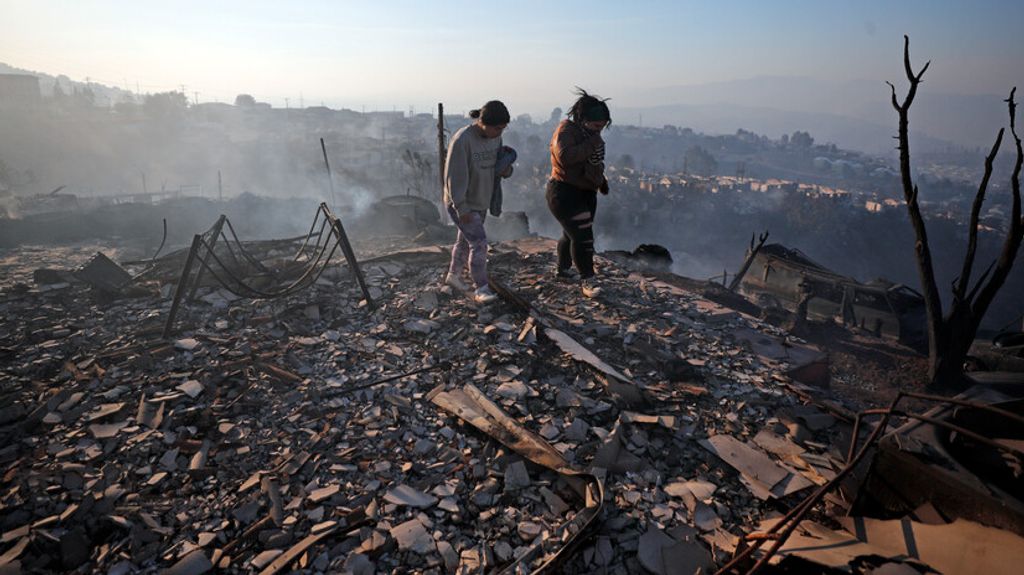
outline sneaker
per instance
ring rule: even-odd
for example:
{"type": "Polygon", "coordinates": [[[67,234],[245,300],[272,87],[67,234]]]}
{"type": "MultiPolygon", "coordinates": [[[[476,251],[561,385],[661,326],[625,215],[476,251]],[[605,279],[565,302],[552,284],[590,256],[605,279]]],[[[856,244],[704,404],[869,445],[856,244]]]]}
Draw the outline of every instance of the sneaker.
{"type": "Polygon", "coordinates": [[[596,285],[595,281],[591,278],[588,278],[581,281],[581,290],[583,295],[588,298],[595,298],[601,294],[602,288],[596,285]]]}
{"type": "Polygon", "coordinates": [[[480,304],[487,304],[495,301],[499,298],[491,289],[489,286],[484,286],[474,291],[474,300],[480,304]]]}
{"type": "Polygon", "coordinates": [[[470,290],[469,286],[465,283],[459,275],[447,272],[443,282],[449,286],[460,291],[465,292],[470,290]]]}
{"type": "Polygon", "coordinates": [[[557,268],[555,274],[557,279],[564,280],[575,280],[579,278],[579,273],[575,269],[570,267],[565,269],[557,268]]]}

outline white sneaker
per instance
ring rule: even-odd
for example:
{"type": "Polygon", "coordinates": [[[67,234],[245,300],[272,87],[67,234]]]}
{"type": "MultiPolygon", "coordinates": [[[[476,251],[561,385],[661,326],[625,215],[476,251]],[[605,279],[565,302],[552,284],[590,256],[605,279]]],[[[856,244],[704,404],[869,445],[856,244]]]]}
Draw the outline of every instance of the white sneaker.
{"type": "Polygon", "coordinates": [[[583,295],[588,298],[595,298],[601,294],[602,288],[596,285],[593,279],[589,278],[581,281],[581,290],[583,295]]]}
{"type": "Polygon", "coordinates": [[[487,304],[495,301],[499,298],[491,289],[489,286],[484,286],[474,291],[474,298],[477,303],[482,304],[487,304]]]}
{"type": "Polygon", "coordinates": [[[447,272],[444,279],[444,283],[459,291],[466,292],[470,290],[469,286],[463,281],[459,275],[453,274],[451,272],[447,272]]]}

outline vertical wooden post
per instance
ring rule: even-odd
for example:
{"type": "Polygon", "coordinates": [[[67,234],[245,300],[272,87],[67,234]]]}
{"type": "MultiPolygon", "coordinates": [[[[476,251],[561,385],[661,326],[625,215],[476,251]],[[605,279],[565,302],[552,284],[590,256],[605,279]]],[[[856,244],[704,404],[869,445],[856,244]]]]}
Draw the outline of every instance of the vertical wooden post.
{"type": "Polygon", "coordinates": [[[445,170],[446,156],[444,132],[444,114],[443,103],[438,103],[438,151],[439,159],[438,163],[439,169],[439,181],[443,198],[445,182],[445,170]]]}

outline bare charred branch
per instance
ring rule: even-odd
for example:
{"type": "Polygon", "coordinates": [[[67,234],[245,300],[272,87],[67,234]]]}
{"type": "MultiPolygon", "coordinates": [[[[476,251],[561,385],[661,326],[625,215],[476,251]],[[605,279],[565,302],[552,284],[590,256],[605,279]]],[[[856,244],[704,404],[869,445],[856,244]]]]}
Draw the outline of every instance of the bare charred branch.
{"type": "Polygon", "coordinates": [[[967,299],[962,301],[972,302],[994,268],[996,264],[996,260],[993,260],[986,269],[984,273],[980,277],[976,285],[967,296],[967,299]]]}
{"type": "Polygon", "coordinates": [[[1004,129],[1000,129],[995,142],[990,152],[985,158],[984,173],[972,206],[969,227],[969,241],[959,282],[954,290],[954,294],[957,299],[962,300],[969,284],[977,248],[978,228],[981,210],[993,168],[993,163],[1000,147],[1004,133],[1004,129]]]}
{"type": "Polygon", "coordinates": [[[1010,119],[1010,129],[1015,141],[1016,159],[1011,177],[1012,207],[1008,231],[999,257],[994,270],[987,284],[981,290],[973,304],[972,309],[976,317],[982,317],[1009,275],[1019,250],[1024,234],[1024,227],[1021,220],[1021,206],[1020,175],[1024,156],[1021,141],[1015,130],[1015,87],[1007,100],[1010,119]]]}
{"type": "Polygon", "coordinates": [[[739,286],[742,280],[752,264],[754,259],[761,249],[769,236],[768,230],[759,235],[759,241],[755,247],[754,241],[754,234],[752,233],[751,241],[747,256],[740,270],[735,275],[732,281],[728,287],[729,291],[735,291],[739,286]]]}
{"type": "Polygon", "coordinates": [[[909,111],[924,73],[928,67],[928,63],[916,75],[910,62],[909,49],[909,37],[905,35],[904,54],[904,64],[910,87],[902,104],[898,103],[893,84],[889,84],[892,89],[894,106],[899,115],[898,133],[901,182],[910,218],[915,232],[916,240],[915,248],[920,279],[927,313],[930,348],[935,349],[941,339],[942,327],[942,306],[936,281],[926,228],[918,203],[918,189],[911,176],[909,141],[909,111]]]}
{"type": "MultiPolygon", "coordinates": [[[[1009,112],[1010,118],[1011,130],[1014,130],[1015,126],[1015,116],[1016,104],[1014,100],[1015,96],[1016,86],[1011,91],[1010,97],[1003,102],[1007,102],[1009,107],[1009,112]]],[[[1014,135],[1016,136],[1015,130],[1014,135]]]]}
{"type": "MultiPolygon", "coordinates": [[[[893,107],[898,111],[902,108],[898,102],[895,85],[890,82],[886,81],[886,84],[890,87],[891,91],[891,99],[893,107]]],[[[898,136],[894,136],[894,139],[898,139],[898,136]]]]}

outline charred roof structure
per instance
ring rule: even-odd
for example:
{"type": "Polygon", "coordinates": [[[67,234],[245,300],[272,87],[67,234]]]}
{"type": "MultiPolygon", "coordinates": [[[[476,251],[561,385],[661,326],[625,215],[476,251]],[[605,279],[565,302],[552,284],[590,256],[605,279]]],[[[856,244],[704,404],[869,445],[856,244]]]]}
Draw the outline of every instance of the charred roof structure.
{"type": "Polygon", "coordinates": [[[910,287],[881,280],[866,284],[839,274],[818,264],[797,249],[788,248],[780,244],[766,244],[754,255],[752,267],[740,280],[740,290],[766,307],[781,307],[796,313],[801,303],[805,303],[807,316],[828,320],[837,318],[845,325],[853,325],[899,341],[916,349],[924,349],[927,344],[924,329],[925,316],[922,296],[910,287]]]}

